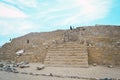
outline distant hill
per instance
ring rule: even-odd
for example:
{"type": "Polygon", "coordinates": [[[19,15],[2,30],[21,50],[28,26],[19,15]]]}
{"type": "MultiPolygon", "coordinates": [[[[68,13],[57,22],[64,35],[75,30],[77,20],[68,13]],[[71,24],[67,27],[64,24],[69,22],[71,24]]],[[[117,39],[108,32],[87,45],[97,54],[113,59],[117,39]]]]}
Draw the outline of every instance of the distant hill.
{"type": "Polygon", "coordinates": [[[100,64],[109,64],[120,65],[120,26],[108,25],[97,25],[93,26],[84,26],[78,27],[74,29],[70,30],[71,29],[65,30],[58,30],[50,32],[34,33],[30,33],[20,37],[12,39],[12,41],[3,45],[0,49],[0,60],[5,60],[21,61],[38,62],[43,62],[46,55],[48,49],[53,46],[66,42],[70,42],[70,41],[74,42],[78,42],[83,43],[81,42],[86,42],[87,46],[88,46],[89,60],[89,64],[95,63],[100,64]],[[25,50],[24,55],[17,57],[16,52],[20,50],[25,50]]]}

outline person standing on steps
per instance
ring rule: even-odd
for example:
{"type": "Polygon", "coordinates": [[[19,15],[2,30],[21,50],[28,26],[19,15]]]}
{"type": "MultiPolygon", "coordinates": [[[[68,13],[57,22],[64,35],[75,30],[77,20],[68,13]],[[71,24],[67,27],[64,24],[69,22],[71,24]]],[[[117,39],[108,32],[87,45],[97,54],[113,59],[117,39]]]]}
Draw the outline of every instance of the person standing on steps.
{"type": "Polygon", "coordinates": [[[29,40],[27,38],[27,44],[29,44],[29,40]]]}
{"type": "Polygon", "coordinates": [[[70,26],[70,30],[73,30],[72,26],[70,26]]]}
{"type": "Polygon", "coordinates": [[[12,41],[11,37],[9,41],[12,41]]]}

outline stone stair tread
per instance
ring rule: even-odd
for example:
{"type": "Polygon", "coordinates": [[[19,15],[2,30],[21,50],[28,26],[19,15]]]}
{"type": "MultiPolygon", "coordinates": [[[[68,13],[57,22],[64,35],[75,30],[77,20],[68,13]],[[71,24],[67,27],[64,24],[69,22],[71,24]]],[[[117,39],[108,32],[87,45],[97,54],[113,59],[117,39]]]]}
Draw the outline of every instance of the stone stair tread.
{"type": "Polygon", "coordinates": [[[48,66],[56,66],[61,67],[59,66],[64,67],[66,66],[67,68],[67,66],[70,67],[70,66],[73,67],[88,67],[88,58],[87,47],[85,45],[81,45],[73,42],[67,42],[69,43],[57,45],[56,47],[51,47],[48,51],[45,59],[44,64],[48,66]]]}
{"type": "Polygon", "coordinates": [[[89,63],[86,62],[45,62],[48,64],[56,64],[57,65],[62,64],[62,65],[64,64],[69,65],[67,64],[72,65],[79,65],[83,64],[81,65],[85,64],[85,65],[89,63]]]}
{"type": "Polygon", "coordinates": [[[52,58],[47,58],[49,59],[45,59],[45,61],[55,61],[53,60],[60,61],[86,61],[84,60],[88,61],[87,60],[86,58],[77,59],[73,59],[75,58],[70,59],[60,58],[62,59],[58,58],[60,59],[54,58],[50,59],[52,58]]]}
{"type": "Polygon", "coordinates": [[[72,48],[77,49],[83,49],[87,47],[84,47],[80,46],[82,47],[77,46],[73,47],[72,45],[68,47],[63,46],[65,47],[53,47],[49,49],[56,49],[61,48],[65,48],[74,49],[72,48]],[[72,47],[71,48],[71,46],[72,46],[72,47]]]}
{"type": "Polygon", "coordinates": [[[56,55],[52,54],[48,56],[45,57],[48,58],[62,58],[60,59],[65,58],[75,59],[78,58],[76,59],[81,58],[87,58],[88,57],[87,54],[81,55],[83,54],[68,54],[64,55],[62,54],[58,54],[56,55]],[[68,58],[68,56],[69,56],[69,57],[68,58]]]}
{"type": "Polygon", "coordinates": [[[80,52],[82,53],[78,52],[48,52],[48,55],[72,55],[70,54],[76,55],[74,54],[81,55],[87,55],[87,53],[85,52],[80,52]]]}
{"type": "Polygon", "coordinates": [[[87,61],[87,59],[53,59],[49,58],[51,59],[46,59],[46,61],[87,61]]]}
{"type": "Polygon", "coordinates": [[[64,48],[60,49],[61,48],[57,49],[49,49],[49,51],[57,51],[55,50],[60,51],[65,51],[63,50],[70,51],[81,51],[86,49],[76,48],[78,49],[74,49],[70,48],[72,49],[68,48],[70,49],[66,48],[68,49],[64,48]]]}
{"type": "Polygon", "coordinates": [[[59,53],[63,52],[66,53],[64,52],[70,53],[68,52],[76,53],[80,53],[84,52],[83,53],[88,51],[82,50],[51,50],[49,51],[48,52],[48,53],[53,52],[51,53],[56,53],[54,52],[59,53]]]}
{"type": "Polygon", "coordinates": [[[78,67],[83,66],[88,66],[88,64],[87,63],[81,64],[83,63],[79,64],[65,64],[61,63],[63,64],[59,64],[53,63],[55,64],[46,64],[46,66],[74,66],[78,67]]]}
{"type": "Polygon", "coordinates": [[[48,64],[44,66],[58,67],[72,67],[76,68],[74,67],[79,68],[88,68],[90,66],[86,65],[57,65],[53,64],[55,65],[51,64],[50,65],[48,64]]]}

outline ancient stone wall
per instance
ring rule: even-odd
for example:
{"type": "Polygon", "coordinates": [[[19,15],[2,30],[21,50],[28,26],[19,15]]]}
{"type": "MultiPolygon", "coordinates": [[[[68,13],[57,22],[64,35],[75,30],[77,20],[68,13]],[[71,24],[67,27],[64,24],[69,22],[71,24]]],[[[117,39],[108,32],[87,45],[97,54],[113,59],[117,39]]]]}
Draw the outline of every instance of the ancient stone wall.
{"type": "Polygon", "coordinates": [[[71,30],[68,32],[67,36],[65,36],[66,41],[76,41],[82,44],[85,44],[86,43],[88,50],[88,54],[89,64],[94,64],[94,63],[102,65],[120,65],[120,50],[119,52],[120,48],[120,27],[118,26],[109,26],[111,25],[106,26],[100,25],[98,25],[94,27],[86,27],[88,28],[82,27],[78,27],[77,29],[71,30]]]}
{"type": "Polygon", "coordinates": [[[104,64],[120,65],[120,26],[102,25],[98,25],[94,26],[88,26],[78,27],[74,29],[70,30],[59,30],[51,32],[39,33],[31,33],[24,36],[22,36],[18,38],[12,39],[13,40],[9,43],[7,43],[0,48],[0,60],[16,60],[16,55],[15,53],[19,50],[24,49],[25,51],[26,55],[24,55],[19,58],[18,57],[18,61],[27,60],[31,62],[42,62],[44,59],[46,55],[47,50],[48,48],[53,46],[56,45],[66,42],[72,41],[73,42],[77,42],[81,44],[85,44],[87,45],[88,53],[89,64],[93,64],[94,63],[103,65],[104,64]],[[29,43],[27,43],[27,40],[29,40],[29,43]],[[33,54],[31,54],[28,53],[32,53],[33,54]]]}

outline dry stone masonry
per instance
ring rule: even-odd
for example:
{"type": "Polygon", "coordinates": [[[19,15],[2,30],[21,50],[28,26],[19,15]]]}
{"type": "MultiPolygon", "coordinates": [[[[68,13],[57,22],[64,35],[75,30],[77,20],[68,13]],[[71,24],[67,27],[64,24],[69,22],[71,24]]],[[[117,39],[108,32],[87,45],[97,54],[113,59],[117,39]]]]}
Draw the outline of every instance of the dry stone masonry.
{"type": "MultiPolygon", "coordinates": [[[[75,49],[73,50],[70,48],[69,48],[65,46],[68,42],[71,47],[77,44],[79,44],[79,48],[82,45],[86,45],[87,49],[88,58],[88,62],[89,64],[93,64],[95,63],[98,65],[120,65],[120,26],[118,25],[96,25],[94,26],[83,26],[70,29],[66,30],[58,30],[50,32],[34,33],[30,33],[23,36],[17,38],[13,38],[9,43],[7,43],[0,47],[0,60],[11,61],[22,62],[20,61],[38,62],[45,62],[49,61],[47,57],[50,56],[51,52],[53,52],[53,54],[58,53],[63,54],[65,50],[70,49],[73,51],[69,50],[67,54],[72,54],[72,52],[75,54],[79,52],[76,48],[72,48],[75,49]],[[24,53],[18,53],[22,56],[17,56],[16,53],[17,52],[21,50],[24,50],[24,53]],[[54,48],[54,51],[53,51],[49,49],[53,49],[55,46],[56,50],[56,52],[54,48]],[[59,45],[64,46],[59,48],[58,47],[59,45]],[[63,51],[58,49],[64,49],[63,51]],[[70,42],[72,43],[70,44],[69,41],[70,42]]],[[[86,50],[86,48],[83,49],[86,50]]],[[[57,54],[58,56],[60,55],[58,54],[57,54]]],[[[67,59],[69,59],[68,56],[67,59]]],[[[63,56],[62,58],[64,58],[63,56]]],[[[52,59],[51,57],[50,59],[52,59]]],[[[59,60],[58,62],[60,62],[59,60]]]]}
{"type": "Polygon", "coordinates": [[[74,42],[65,42],[67,43],[56,45],[58,46],[53,47],[49,49],[48,50],[44,63],[46,66],[54,66],[69,67],[88,67],[88,58],[87,47],[85,45],[74,42]]]}

